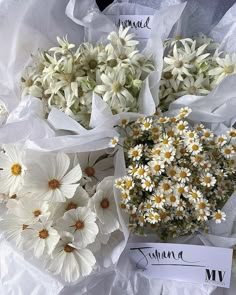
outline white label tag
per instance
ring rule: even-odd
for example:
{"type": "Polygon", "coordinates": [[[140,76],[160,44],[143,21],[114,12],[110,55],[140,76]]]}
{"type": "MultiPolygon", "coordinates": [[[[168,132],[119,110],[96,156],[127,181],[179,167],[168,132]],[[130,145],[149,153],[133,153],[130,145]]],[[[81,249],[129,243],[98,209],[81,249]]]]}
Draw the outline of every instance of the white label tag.
{"type": "Polygon", "coordinates": [[[129,243],[128,247],[130,259],[135,268],[143,271],[146,276],[154,278],[169,279],[184,281],[195,282],[213,285],[225,288],[229,288],[230,284],[233,250],[231,249],[214,247],[190,245],[159,243],[129,243]]]}
{"type": "Polygon", "coordinates": [[[153,16],[147,15],[121,15],[119,16],[114,16],[115,18],[115,22],[118,27],[120,27],[121,24],[123,27],[127,27],[130,26],[131,28],[129,32],[133,33],[136,35],[136,39],[148,39],[150,36],[152,22],[153,16]]]}

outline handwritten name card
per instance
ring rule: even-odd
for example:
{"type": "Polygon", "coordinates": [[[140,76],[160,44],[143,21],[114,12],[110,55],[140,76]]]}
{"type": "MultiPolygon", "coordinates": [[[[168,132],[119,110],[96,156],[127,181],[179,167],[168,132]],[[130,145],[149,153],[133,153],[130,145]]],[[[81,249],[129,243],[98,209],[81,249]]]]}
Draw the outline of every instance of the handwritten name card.
{"type": "Polygon", "coordinates": [[[121,25],[125,28],[129,26],[130,28],[130,33],[134,33],[136,35],[136,39],[148,39],[150,36],[152,22],[153,16],[147,15],[122,15],[118,16],[112,16],[115,18],[115,22],[118,27],[121,25]]]}
{"type": "Polygon", "coordinates": [[[135,268],[142,271],[146,276],[154,278],[169,279],[184,281],[195,282],[205,284],[209,284],[226,288],[229,288],[230,284],[233,250],[231,249],[214,247],[190,245],[159,243],[129,243],[128,246],[130,259],[135,268]]]}

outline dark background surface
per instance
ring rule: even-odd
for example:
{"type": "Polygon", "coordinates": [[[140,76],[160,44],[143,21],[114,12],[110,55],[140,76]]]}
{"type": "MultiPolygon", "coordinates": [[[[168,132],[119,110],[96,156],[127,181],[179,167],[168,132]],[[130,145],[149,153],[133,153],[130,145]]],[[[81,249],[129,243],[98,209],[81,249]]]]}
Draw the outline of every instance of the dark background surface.
{"type": "MultiPolygon", "coordinates": [[[[100,9],[101,10],[105,9],[107,6],[113,2],[113,0],[96,0],[97,3],[100,9]]],[[[220,3],[220,5],[224,6],[228,8],[234,4],[235,2],[236,4],[236,0],[221,0],[220,3]]],[[[207,1],[212,2],[210,1],[214,2],[215,0],[195,0],[195,1],[200,3],[201,2],[207,1]]],[[[219,1],[215,1],[217,2],[219,2],[219,1]]]]}
{"type": "Polygon", "coordinates": [[[105,9],[107,6],[113,2],[113,0],[96,0],[97,3],[100,9],[101,10],[105,9]]]}

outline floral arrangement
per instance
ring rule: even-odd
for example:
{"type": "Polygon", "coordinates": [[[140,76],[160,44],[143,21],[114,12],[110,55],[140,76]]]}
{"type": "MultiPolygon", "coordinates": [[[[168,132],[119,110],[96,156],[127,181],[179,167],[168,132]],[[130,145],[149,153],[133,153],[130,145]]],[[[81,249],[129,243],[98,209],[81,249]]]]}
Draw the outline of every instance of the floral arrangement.
{"type": "Polygon", "coordinates": [[[83,276],[89,275],[96,267],[96,253],[107,244],[113,232],[119,230],[119,224],[116,206],[113,194],[113,176],[107,176],[111,170],[112,157],[105,154],[101,158],[101,152],[90,155],[83,154],[79,156],[71,155],[69,156],[63,153],[55,153],[40,155],[36,153],[28,153],[22,150],[20,146],[4,145],[3,151],[0,155],[0,171],[2,200],[6,203],[7,211],[0,222],[0,227],[8,240],[14,241],[17,247],[27,251],[31,251],[36,258],[42,258],[45,268],[54,274],[59,275],[67,282],[72,282],[83,276]],[[103,174],[102,181],[96,180],[96,174],[103,174]],[[82,156],[85,162],[79,163],[82,156]],[[90,161],[85,160],[90,156],[90,161]]]}
{"type": "Polygon", "coordinates": [[[184,95],[198,95],[203,96],[208,94],[227,76],[236,72],[236,53],[228,54],[219,50],[219,45],[205,35],[202,34],[197,37],[192,38],[184,38],[178,37],[165,40],[164,45],[166,52],[164,59],[162,78],[160,84],[160,94],[161,106],[164,110],[168,110],[168,105],[176,99],[184,95]]]}
{"type": "Polygon", "coordinates": [[[22,96],[29,94],[42,99],[45,105],[46,112],[47,114],[53,105],[72,117],[83,125],[88,127],[92,108],[92,97],[93,91],[102,96],[103,100],[109,105],[113,113],[130,112],[138,112],[138,98],[142,82],[153,69],[153,66],[149,58],[141,54],[137,48],[138,41],[133,40],[135,34],[128,34],[129,28],[124,28],[121,26],[118,33],[114,32],[110,33],[108,37],[109,43],[105,45],[101,43],[96,45],[89,43],[83,43],[76,49],[74,44],[70,44],[65,37],[64,39],[57,38],[60,47],[54,47],[46,51],[40,51],[37,55],[33,57],[32,63],[25,70],[22,77],[22,96]]]}
{"type": "Polygon", "coordinates": [[[115,186],[121,190],[121,207],[130,215],[130,228],[136,233],[141,234],[156,231],[161,238],[166,239],[193,233],[199,230],[206,230],[206,221],[214,219],[217,224],[225,220],[226,214],[220,210],[235,190],[236,180],[235,182],[236,163],[235,159],[236,147],[235,143],[236,133],[234,129],[229,130],[226,135],[215,136],[210,130],[199,124],[192,127],[185,118],[189,115],[190,109],[184,108],[174,117],[167,117],[158,112],[153,116],[141,118],[127,127],[128,136],[124,144],[127,168],[127,176],[116,179],[115,186]]]}

